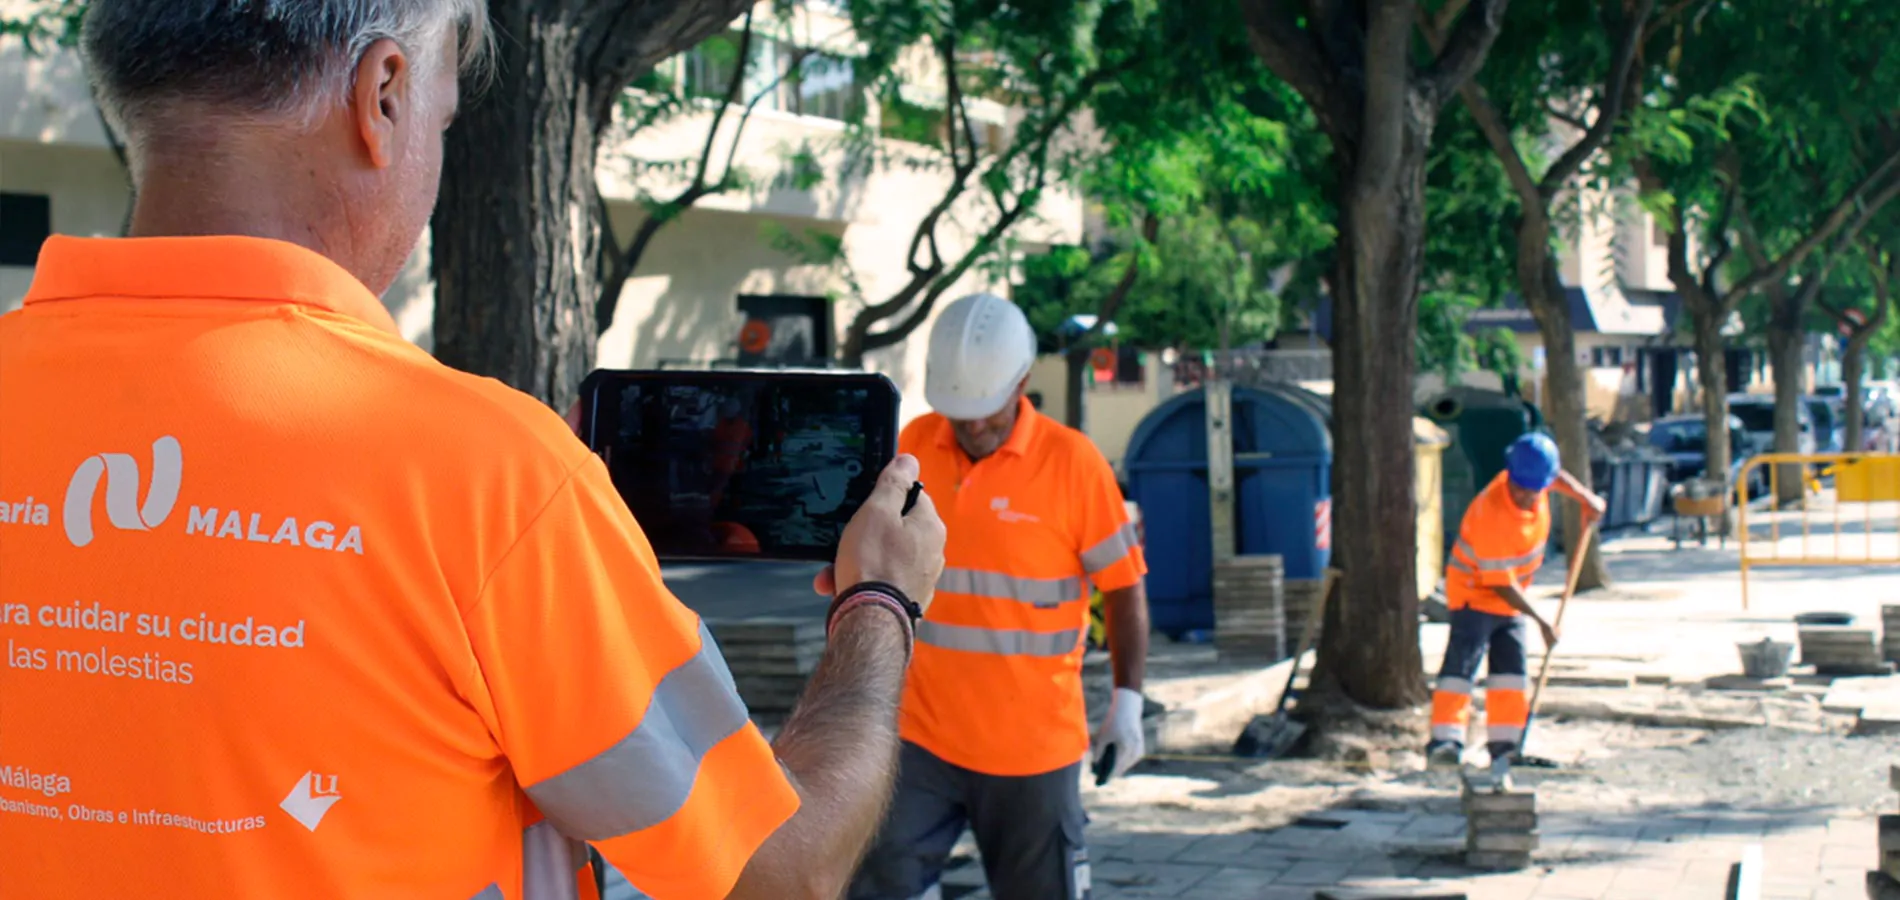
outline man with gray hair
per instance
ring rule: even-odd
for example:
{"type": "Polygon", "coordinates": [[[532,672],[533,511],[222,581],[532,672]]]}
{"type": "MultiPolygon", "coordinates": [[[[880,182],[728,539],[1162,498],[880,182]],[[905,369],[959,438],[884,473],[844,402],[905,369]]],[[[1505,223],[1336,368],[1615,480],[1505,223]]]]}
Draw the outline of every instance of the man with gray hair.
{"type": "Polygon", "coordinates": [[[592,895],[584,841],[652,898],[833,898],[841,894],[889,796],[897,747],[895,711],[916,627],[942,568],[943,524],[927,496],[903,513],[919,464],[902,456],[885,472],[816,588],[832,597],[827,652],[793,715],[770,745],[752,723],[705,625],[666,591],[653,552],[598,460],[551,410],[501,384],[450,370],[402,339],[380,301],[429,220],[462,70],[481,62],[487,17],[480,0],[91,0],[82,42],[100,103],[125,138],[137,193],[129,239],[49,239],[24,307],[0,324],[0,774],[0,891],[8,900],[122,896],[542,900],[592,895]]]}

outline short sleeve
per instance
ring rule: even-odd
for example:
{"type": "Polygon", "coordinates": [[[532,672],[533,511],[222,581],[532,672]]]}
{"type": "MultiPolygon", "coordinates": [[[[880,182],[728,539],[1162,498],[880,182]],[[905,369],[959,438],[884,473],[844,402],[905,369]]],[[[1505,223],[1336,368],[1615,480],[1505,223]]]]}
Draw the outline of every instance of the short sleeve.
{"type": "Polygon", "coordinates": [[[1078,550],[1084,570],[1096,587],[1104,592],[1125,589],[1139,584],[1147,569],[1138,531],[1130,516],[1111,467],[1091,443],[1078,442],[1070,495],[1079,499],[1079,518],[1076,523],[1078,550]]]}
{"type": "Polygon", "coordinates": [[[705,626],[665,588],[649,544],[615,491],[601,461],[590,456],[570,477],[495,569],[464,618],[481,679],[492,699],[497,740],[529,797],[555,827],[570,838],[590,842],[639,889],[657,900],[725,898],[759,845],[798,809],[798,797],[737,693],[730,672],[705,626]]]}

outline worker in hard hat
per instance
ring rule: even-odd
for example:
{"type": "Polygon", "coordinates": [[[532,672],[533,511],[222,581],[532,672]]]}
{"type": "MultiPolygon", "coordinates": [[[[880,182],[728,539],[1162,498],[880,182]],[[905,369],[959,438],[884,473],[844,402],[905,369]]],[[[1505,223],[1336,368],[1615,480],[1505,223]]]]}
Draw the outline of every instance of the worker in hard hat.
{"type": "Polygon", "coordinates": [[[1529,602],[1525,593],[1542,560],[1550,531],[1549,492],[1555,490],[1580,503],[1585,525],[1601,516],[1606,502],[1561,469],[1559,450],[1547,434],[1531,433],[1519,438],[1506,449],[1506,468],[1469,504],[1447,567],[1446,594],[1451,616],[1450,637],[1433,697],[1430,741],[1425,752],[1433,768],[1456,768],[1462,760],[1470,701],[1477,668],[1489,651],[1486,697],[1487,749],[1494,765],[1511,759],[1519,749],[1528,719],[1527,686],[1526,617],[1537,623],[1547,647],[1559,640],[1557,629],[1529,602]]]}
{"type": "Polygon", "coordinates": [[[1084,759],[1096,760],[1110,778],[1125,774],[1144,754],[1141,687],[1148,641],[1144,556],[1110,465],[1086,436],[1040,414],[1024,396],[1037,341],[1021,309],[1003,298],[978,293],[948,305],[931,331],[926,368],[926,399],[935,410],[904,429],[899,449],[920,459],[922,480],[947,520],[948,545],[935,603],[921,623],[900,709],[900,783],[880,835],[848,894],[852,900],[903,900],[931,894],[962,831],[972,829],[995,900],[1068,900],[1090,896],[1080,783],[1084,759]],[[1090,740],[1081,679],[1091,583],[1105,594],[1114,691],[1102,726],[1090,740]]]}

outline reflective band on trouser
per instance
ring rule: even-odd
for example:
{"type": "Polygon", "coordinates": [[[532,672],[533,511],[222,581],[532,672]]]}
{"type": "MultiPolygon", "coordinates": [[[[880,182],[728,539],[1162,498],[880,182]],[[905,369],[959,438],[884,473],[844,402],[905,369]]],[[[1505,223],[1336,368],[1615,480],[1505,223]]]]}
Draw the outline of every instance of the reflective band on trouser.
{"type": "Polygon", "coordinates": [[[1082,635],[1081,628],[1052,632],[994,629],[973,626],[953,625],[925,620],[918,623],[916,637],[919,643],[946,649],[988,654],[1045,657],[1060,657],[1074,651],[1082,635]]]}
{"type": "Polygon", "coordinates": [[[1081,560],[1087,572],[1091,574],[1100,572],[1121,561],[1138,545],[1138,537],[1136,527],[1132,522],[1125,525],[1115,533],[1081,554],[1081,560]]]}
{"type": "Polygon", "coordinates": [[[1516,740],[1520,739],[1528,719],[1528,700],[1523,689],[1488,688],[1486,694],[1486,723],[1488,739],[1492,741],[1516,740]]]}
{"type": "Polygon", "coordinates": [[[647,829],[666,821],[685,806],[707,752],[748,724],[747,709],[732,688],[732,677],[703,622],[700,628],[702,650],[660,679],[641,723],[623,739],[590,760],[526,789],[531,799],[563,833],[584,841],[599,841],[647,829]]]}
{"type": "Polygon", "coordinates": [[[1434,691],[1431,720],[1432,726],[1431,732],[1433,740],[1448,740],[1462,743],[1465,737],[1470,700],[1468,682],[1464,693],[1442,689],[1434,691]]]}
{"type": "Polygon", "coordinates": [[[939,579],[938,592],[1009,600],[1041,606],[1051,606],[1082,599],[1084,586],[1080,578],[1073,577],[1050,579],[1028,578],[997,572],[963,568],[946,568],[939,579]]]}
{"type": "Polygon", "coordinates": [[[1528,679],[1526,675],[1500,674],[1493,674],[1488,676],[1485,683],[1488,692],[1503,691],[1515,691],[1522,692],[1528,688],[1528,679]]]}
{"type": "Polygon", "coordinates": [[[1473,685],[1468,679],[1446,676],[1439,676],[1435,690],[1439,692],[1467,695],[1473,694],[1473,685]]]}

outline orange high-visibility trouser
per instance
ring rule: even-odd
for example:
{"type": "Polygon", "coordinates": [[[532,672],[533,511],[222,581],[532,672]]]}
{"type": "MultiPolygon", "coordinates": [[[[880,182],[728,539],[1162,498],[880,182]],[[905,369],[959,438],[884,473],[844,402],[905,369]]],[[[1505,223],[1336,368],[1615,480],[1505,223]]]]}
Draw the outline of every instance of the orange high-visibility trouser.
{"type": "Polygon", "coordinates": [[[1522,739],[1528,718],[1525,624],[1522,616],[1501,616],[1465,608],[1452,611],[1451,633],[1433,698],[1431,740],[1464,743],[1476,670],[1488,653],[1489,666],[1486,684],[1486,739],[1489,746],[1517,745],[1522,739]]]}

